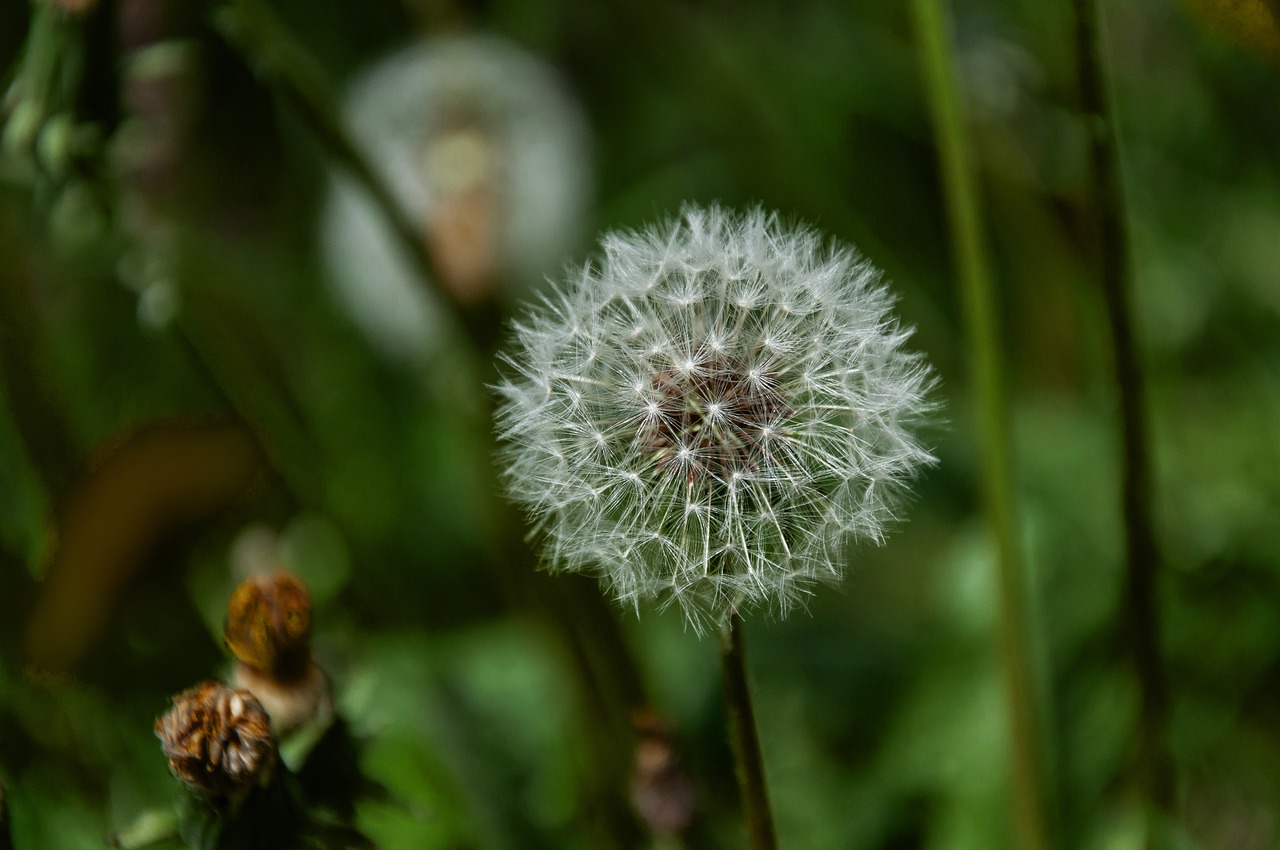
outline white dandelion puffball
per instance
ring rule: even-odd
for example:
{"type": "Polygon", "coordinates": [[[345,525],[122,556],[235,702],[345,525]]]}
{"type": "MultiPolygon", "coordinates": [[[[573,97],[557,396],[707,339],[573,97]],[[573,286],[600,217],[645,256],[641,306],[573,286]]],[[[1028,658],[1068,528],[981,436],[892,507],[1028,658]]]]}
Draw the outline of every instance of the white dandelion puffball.
{"type": "Polygon", "coordinates": [[[910,334],[889,312],[893,300],[876,269],[851,250],[831,246],[813,229],[784,227],[773,214],[687,208],[680,218],[643,231],[606,235],[602,263],[588,266],[516,325],[497,415],[507,482],[513,497],[534,516],[546,538],[550,568],[596,573],[626,605],[649,597],[680,606],[696,629],[720,623],[733,610],[765,606],[783,615],[819,581],[835,581],[841,576],[844,544],[852,538],[879,542],[910,479],[935,460],[911,432],[932,408],[925,396],[933,378],[922,357],[903,348],[910,334]]]}
{"type": "MultiPolygon", "coordinates": [[[[343,118],[353,140],[433,254],[445,289],[462,302],[487,297],[495,283],[521,295],[538,286],[579,247],[592,196],[590,133],[582,111],[554,69],[511,43],[487,36],[454,36],[416,43],[376,63],[352,83],[343,102],[343,118]]],[[[374,345],[390,358],[414,362],[435,350],[443,307],[426,291],[413,262],[364,188],[343,174],[333,179],[320,228],[322,250],[336,295],[374,345]]]]}

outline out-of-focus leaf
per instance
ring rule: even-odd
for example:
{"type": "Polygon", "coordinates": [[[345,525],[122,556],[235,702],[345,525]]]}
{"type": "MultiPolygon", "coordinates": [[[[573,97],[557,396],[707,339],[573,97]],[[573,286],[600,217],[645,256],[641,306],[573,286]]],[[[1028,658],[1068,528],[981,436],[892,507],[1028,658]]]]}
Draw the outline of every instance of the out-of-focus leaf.
{"type": "Polygon", "coordinates": [[[340,530],[326,518],[313,514],[303,514],[293,519],[281,532],[280,539],[283,560],[289,570],[303,579],[314,601],[320,605],[333,598],[345,587],[351,572],[350,556],[346,542],[340,530]]]}
{"type": "Polygon", "coordinates": [[[1248,50],[1262,55],[1280,63],[1280,10],[1272,0],[1183,0],[1193,13],[1214,30],[1248,50]]]}
{"type": "Polygon", "coordinates": [[[245,496],[265,474],[265,461],[253,433],[241,423],[223,421],[172,421],[150,424],[108,443],[63,497],[47,554],[45,583],[27,629],[25,648],[30,659],[43,668],[68,669],[90,645],[110,616],[119,594],[142,568],[153,548],[176,530],[212,516],[245,496]]]}

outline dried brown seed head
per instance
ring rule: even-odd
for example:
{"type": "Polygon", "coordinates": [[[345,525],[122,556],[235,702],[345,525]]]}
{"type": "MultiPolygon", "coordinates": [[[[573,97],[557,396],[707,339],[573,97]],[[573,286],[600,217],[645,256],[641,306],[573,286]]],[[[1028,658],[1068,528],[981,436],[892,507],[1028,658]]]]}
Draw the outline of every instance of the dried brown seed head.
{"type": "Polygon", "coordinates": [[[311,605],[309,594],[299,580],[287,573],[279,572],[272,575],[249,577],[237,588],[229,601],[224,636],[227,647],[241,663],[279,682],[288,683],[306,675],[310,665],[310,639],[311,605]]]}
{"type": "Polygon", "coordinates": [[[207,798],[237,798],[269,780],[276,758],[276,745],[271,735],[268,715],[250,692],[230,688],[219,682],[207,681],[173,697],[171,709],[157,719],[155,729],[172,772],[195,793],[207,798]]]}

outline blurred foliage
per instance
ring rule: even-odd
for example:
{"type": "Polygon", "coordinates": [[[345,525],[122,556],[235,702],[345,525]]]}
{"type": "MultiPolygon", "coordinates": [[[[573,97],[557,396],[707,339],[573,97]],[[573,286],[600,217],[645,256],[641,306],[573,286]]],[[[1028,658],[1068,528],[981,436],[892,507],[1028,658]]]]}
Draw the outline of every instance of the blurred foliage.
{"type": "MultiPolygon", "coordinates": [[[[382,847],[495,848],[646,846],[618,816],[636,737],[599,660],[582,659],[544,602],[570,579],[520,584],[531,563],[511,514],[495,497],[486,411],[489,358],[466,350],[463,328],[444,318],[432,354],[412,363],[382,356],[333,293],[316,234],[334,164],[309,123],[212,25],[221,4],[104,0],[78,16],[18,0],[0,0],[0,66],[8,72],[0,192],[0,766],[16,848],[93,848],[175,794],[151,726],[170,694],[225,671],[221,622],[246,528],[280,531],[285,561],[313,590],[315,644],[376,793],[358,800],[355,825],[382,847]],[[35,611],[71,573],[52,553],[88,551],[83,591],[106,609],[80,660],[61,673],[36,672],[22,642],[35,611]],[[177,444],[169,457],[130,458],[127,436],[186,422],[242,421],[266,464],[254,486],[230,487],[234,461],[177,444]],[[101,487],[96,543],[68,517],[86,506],[84,487],[101,487]]],[[[511,41],[560,70],[594,133],[596,204],[587,230],[637,226],[690,200],[775,208],[856,245],[892,279],[915,340],[939,371],[948,420],[930,436],[940,460],[886,548],[854,551],[845,585],[816,594],[807,615],[749,625],[761,734],[783,847],[989,849],[1007,846],[1006,725],[995,639],[992,551],[978,509],[974,436],[935,158],[907,13],[894,2],[516,1],[331,4],[273,0],[271,6],[337,92],[366,65],[415,38],[470,31],[511,41]]],[[[1103,3],[1132,231],[1141,352],[1150,372],[1164,648],[1174,693],[1169,745],[1176,762],[1175,847],[1261,849],[1280,845],[1280,242],[1280,68],[1248,47],[1276,43],[1274,3],[1204,3],[1222,29],[1172,3],[1103,3]]],[[[953,0],[951,12],[1003,299],[1039,693],[1045,710],[1056,847],[1142,847],[1144,824],[1132,777],[1136,691],[1123,641],[1118,435],[1097,268],[1085,127],[1076,108],[1071,6],[1067,0],[953,0]]],[[[646,610],[617,618],[651,706],[668,722],[701,799],[696,848],[742,845],[712,641],[698,641],[674,614],[646,610]]]]}

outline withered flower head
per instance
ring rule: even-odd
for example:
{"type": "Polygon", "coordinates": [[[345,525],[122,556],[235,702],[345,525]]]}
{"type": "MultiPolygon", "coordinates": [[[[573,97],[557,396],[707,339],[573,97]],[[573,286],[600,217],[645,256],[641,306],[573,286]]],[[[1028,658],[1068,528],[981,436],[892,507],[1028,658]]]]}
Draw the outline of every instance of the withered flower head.
{"type": "Polygon", "coordinates": [[[310,665],[310,642],[311,602],[308,592],[298,579],[286,573],[278,572],[272,575],[250,577],[240,584],[229,601],[224,633],[225,644],[239,662],[280,683],[289,683],[305,675],[310,665]]]}
{"type": "Polygon", "coordinates": [[[185,783],[191,791],[207,798],[238,798],[269,779],[275,762],[276,746],[270,732],[268,716],[254,696],[246,691],[235,690],[215,681],[207,681],[172,698],[172,708],[158,718],[154,727],[173,774],[185,783]]]}

